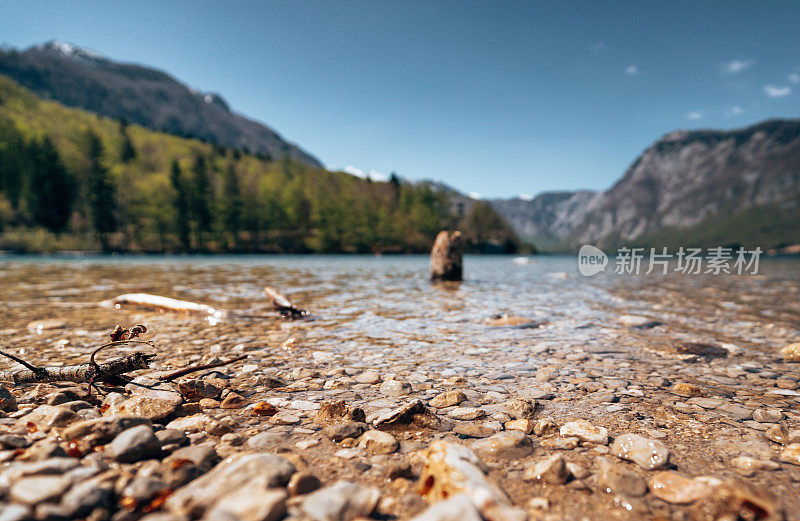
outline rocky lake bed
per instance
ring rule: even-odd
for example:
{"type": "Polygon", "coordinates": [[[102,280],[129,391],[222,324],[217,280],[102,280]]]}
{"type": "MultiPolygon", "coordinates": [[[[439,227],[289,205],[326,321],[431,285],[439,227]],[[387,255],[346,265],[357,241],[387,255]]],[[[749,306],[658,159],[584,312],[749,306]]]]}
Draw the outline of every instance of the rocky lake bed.
{"type": "MultiPolygon", "coordinates": [[[[342,257],[291,257],[61,260],[14,258],[0,265],[0,300],[4,307],[0,349],[31,364],[54,367],[85,363],[116,326],[147,325],[146,344],[121,344],[96,355],[100,363],[140,351],[157,355],[149,369],[130,373],[136,379],[101,396],[84,383],[1,383],[0,404],[0,521],[61,519],[176,521],[199,519],[231,521],[397,519],[478,521],[586,519],[743,520],[800,519],[800,261],[764,261],[760,276],[580,277],[571,258],[536,258],[531,265],[514,265],[508,257],[465,259],[466,282],[432,286],[426,281],[426,257],[342,257]],[[145,292],[206,304],[226,313],[203,315],[98,306],[101,301],[130,292],[145,292]],[[265,285],[278,288],[312,313],[306,320],[281,320],[262,291],[265,285]],[[244,360],[163,382],[159,377],[187,366],[228,360],[244,355],[244,360]]],[[[4,358],[0,371],[24,368],[4,358]]]]}

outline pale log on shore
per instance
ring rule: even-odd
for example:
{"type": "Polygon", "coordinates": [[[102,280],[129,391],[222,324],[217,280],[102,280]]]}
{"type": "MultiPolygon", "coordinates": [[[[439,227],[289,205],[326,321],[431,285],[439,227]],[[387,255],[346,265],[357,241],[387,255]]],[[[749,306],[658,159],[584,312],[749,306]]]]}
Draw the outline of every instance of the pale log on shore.
{"type": "Polygon", "coordinates": [[[206,305],[193,302],[174,299],[157,295],[142,293],[131,293],[121,295],[101,302],[100,305],[107,308],[118,309],[125,307],[134,307],[143,309],[202,315],[218,319],[228,315],[227,311],[206,305]]]}
{"type": "Polygon", "coordinates": [[[446,230],[440,232],[437,236],[431,252],[431,281],[435,283],[445,281],[461,281],[463,276],[463,242],[461,233],[457,231],[450,232],[446,230]]]}

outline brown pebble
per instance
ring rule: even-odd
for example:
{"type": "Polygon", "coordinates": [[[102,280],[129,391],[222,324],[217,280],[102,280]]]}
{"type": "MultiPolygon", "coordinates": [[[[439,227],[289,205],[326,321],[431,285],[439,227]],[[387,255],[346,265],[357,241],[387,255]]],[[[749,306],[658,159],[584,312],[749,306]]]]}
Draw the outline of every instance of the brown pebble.
{"type": "Polygon", "coordinates": [[[259,402],[254,406],[253,410],[253,414],[259,416],[273,416],[278,412],[277,408],[273,405],[267,402],[259,402]]]}
{"type": "Polygon", "coordinates": [[[243,407],[247,405],[247,400],[242,396],[236,393],[231,392],[225,399],[221,401],[220,407],[224,409],[238,409],[243,407]]]}
{"type": "Polygon", "coordinates": [[[319,488],[321,484],[320,480],[316,476],[307,473],[297,472],[291,476],[286,488],[290,497],[295,497],[300,495],[307,494],[319,488]]]}

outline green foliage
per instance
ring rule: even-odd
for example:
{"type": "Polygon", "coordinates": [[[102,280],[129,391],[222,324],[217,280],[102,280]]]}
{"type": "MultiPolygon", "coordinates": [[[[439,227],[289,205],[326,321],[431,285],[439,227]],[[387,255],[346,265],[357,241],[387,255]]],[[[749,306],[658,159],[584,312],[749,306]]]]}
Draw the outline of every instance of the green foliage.
{"type": "Polygon", "coordinates": [[[99,137],[95,133],[90,131],[89,136],[88,156],[90,164],[87,181],[86,194],[89,205],[92,223],[95,231],[98,235],[103,251],[109,250],[108,235],[117,230],[117,223],[115,213],[115,188],[108,171],[101,162],[103,147],[99,137]]]}
{"type": "Polygon", "coordinates": [[[58,249],[95,249],[133,251],[364,252],[428,252],[438,231],[458,226],[467,237],[470,251],[510,251],[517,241],[509,226],[487,205],[478,205],[459,223],[448,194],[425,183],[406,183],[393,173],[388,182],[367,181],[342,172],[330,172],[291,159],[285,155],[277,160],[190,139],[156,132],[39,99],[0,74],[0,212],[0,249],[43,251],[58,249]]]}
{"type": "Polygon", "coordinates": [[[32,163],[30,170],[30,184],[26,194],[28,198],[27,203],[34,221],[50,231],[55,232],[62,232],[67,228],[77,190],[77,186],[74,178],[65,168],[52,142],[49,137],[45,137],[40,141],[35,141],[29,146],[32,163]]]}

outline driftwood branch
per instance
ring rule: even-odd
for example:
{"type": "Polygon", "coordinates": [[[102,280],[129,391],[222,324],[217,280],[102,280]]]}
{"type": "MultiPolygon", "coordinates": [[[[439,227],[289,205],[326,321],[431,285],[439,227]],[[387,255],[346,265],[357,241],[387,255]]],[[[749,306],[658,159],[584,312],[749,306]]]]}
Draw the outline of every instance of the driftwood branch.
{"type": "Polygon", "coordinates": [[[281,317],[285,319],[292,320],[303,318],[310,314],[307,310],[297,307],[285,296],[276,290],[268,286],[264,288],[266,294],[271,300],[273,304],[273,308],[280,313],[281,317]]]}
{"type": "Polygon", "coordinates": [[[187,367],[158,377],[158,380],[165,381],[171,381],[194,372],[210,369],[227,365],[247,358],[247,355],[242,355],[226,361],[222,361],[187,367]]]}
{"type": "Polygon", "coordinates": [[[157,356],[140,352],[99,364],[93,362],[69,366],[53,366],[35,367],[10,354],[0,351],[0,355],[5,356],[24,365],[27,369],[0,371],[0,380],[17,383],[38,383],[68,381],[78,383],[105,383],[109,385],[123,385],[128,382],[123,373],[150,368],[149,364],[157,356]]]}
{"type": "MultiPolygon", "coordinates": [[[[137,325],[130,330],[117,326],[110,336],[113,340],[96,348],[90,355],[88,363],[68,366],[50,366],[38,367],[16,356],[1,350],[0,354],[22,365],[25,369],[0,371],[0,381],[9,381],[15,384],[65,382],[88,383],[90,392],[93,387],[101,391],[96,385],[100,383],[112,386],[120,386],[131,382],[132,378],[125,373],[149,368],[150,363],[155,359],[156,355],[137,351],[129,355],[98,364],[95,358],[100,351],[112,347],[133,344],[142,344],[155,349],[155,345],[151,341],[132,340],[148,329],[144,326],[137,325]]],[[[228,360],[190,366],[168,373],[157,378],[162,381],[170,381],[195,372],[227,365],[246,359],[246,354],[228,360]]]]}

